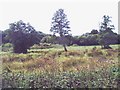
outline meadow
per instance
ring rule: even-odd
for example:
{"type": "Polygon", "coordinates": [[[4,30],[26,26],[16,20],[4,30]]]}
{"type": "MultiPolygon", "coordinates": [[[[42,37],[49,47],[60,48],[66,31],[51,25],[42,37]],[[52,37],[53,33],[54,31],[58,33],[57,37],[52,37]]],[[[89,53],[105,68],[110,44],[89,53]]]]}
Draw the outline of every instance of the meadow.
{"type": "Polygon", "coordinates": [[[44,49],[30,49],[28,54],[16,54],[9,52],[2,52],[0,53],[2,62],[2,76],[3,88],[115,88],[119,87],[119,82],[118,84],[120,74],[119,70],[119,66],[120,50],[120,45],[111,45],[112,49],[103,49],[102,50],[100,46],[67,46],[68,52],[65,52],[61,46],[59,47],[44,49]]]}

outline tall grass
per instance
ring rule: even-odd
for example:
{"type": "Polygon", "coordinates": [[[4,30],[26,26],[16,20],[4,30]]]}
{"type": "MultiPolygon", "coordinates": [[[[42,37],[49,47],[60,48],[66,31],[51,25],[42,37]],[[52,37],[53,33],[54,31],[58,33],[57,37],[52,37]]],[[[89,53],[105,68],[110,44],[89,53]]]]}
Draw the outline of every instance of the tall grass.
{"type": "Polygon", "coordinates": [[[117,55],[119,54],[117,46],[112,45],[113,49],[100,49],[100,46],[72,46],[68,47],[68,52],[64,52],[63,50],[64,49],[59,47],[58,49],[56,48],[44,49],[40,49],[36,52],[32,52],[27,54],[18,54],[6,53],[2,56],[3,62],[3,87],[6,88],[57,88],[55,87],[62,88],[83,88],[87,87],[92,88],[100,88],[98,87],[105,88],[117,88],[118,86],[118,74],[119,76],[118,60],[119,56],[117,55]]]}

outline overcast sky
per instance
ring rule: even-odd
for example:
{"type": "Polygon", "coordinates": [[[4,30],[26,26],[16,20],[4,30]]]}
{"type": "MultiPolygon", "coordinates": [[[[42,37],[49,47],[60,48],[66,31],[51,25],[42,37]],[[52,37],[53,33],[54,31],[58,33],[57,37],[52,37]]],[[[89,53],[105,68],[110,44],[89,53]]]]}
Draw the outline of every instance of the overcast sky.
{"type": "Polygon", "coordinates": [[[70,21],[71,33],[74,35],[80,35],[84,33],[89,32],[93,29],[97,29],[98,31],[99,25],[100,21],[101,22],[103,15],[108,15],[112,17],[112,22],[115,26],[115,32],[118,32],[118,2],[115,0],[99,0],[101,1],[93,0],[88,0],[90,1],[84,0],[38,0],[18,0],[4,0],[0,1],[0,12],[1,10],[0,19],[0,30],[4,30],[8,28],[9,27],[9,23],[12,23],[17,21],[22,20],[26,23],[29,22],[37,31],[41,31],[45,33],[50,33],[51,20],[53,16],[53,15],[56,11],[57,10],[61,8],[64,9],[65,13],[66,14],[69,21],[70,21]]]}

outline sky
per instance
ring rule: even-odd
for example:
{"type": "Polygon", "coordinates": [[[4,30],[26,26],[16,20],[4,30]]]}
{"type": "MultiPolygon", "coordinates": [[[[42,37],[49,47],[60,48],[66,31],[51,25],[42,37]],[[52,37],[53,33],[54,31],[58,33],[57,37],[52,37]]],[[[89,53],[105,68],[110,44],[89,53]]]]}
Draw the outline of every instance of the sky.
{"type": "Polygon", "coordinates": [[[20,21],[18,20],[23,20],[23,22],[27,23],[29,22],[37,31],[41,31],[48,34],[51,33],[50,30],[52,18],[54,14],[57,10],[61,8],[64,9],[64,13],[66,14],[68,19],[70,22],[71,31],[72,35],[82,35],[82,34],[90,32],[92,29],[96,29],[99,30],[99,24],[102,20],[103,15],[108,15],[112,17],[111,19],[113,24],[114,24],[115,28],[114,32],[117,32],[118,34],[118,1],[116,0],[38,0],[0,0],[0,13],[1,11],[0,18],[0,30],[4,30],[9,28],[9,24],[15,22],[20,21]]]}

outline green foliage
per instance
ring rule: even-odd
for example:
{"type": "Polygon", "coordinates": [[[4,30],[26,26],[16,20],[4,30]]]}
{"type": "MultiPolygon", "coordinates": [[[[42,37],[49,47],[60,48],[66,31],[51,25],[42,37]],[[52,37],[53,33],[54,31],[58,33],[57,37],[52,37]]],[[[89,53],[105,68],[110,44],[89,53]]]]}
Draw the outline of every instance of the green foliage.
{"type": "Polygon", "coordinates": [[[69,22],[67,19],[67,15],[64,14],[64,10],[63,9],[59,9],[54,15],[52,19],[52,26],[50,30],[54,35],[45,35],[44,33],[35,31],[35,30],[29,23],[27,24],[22,21],[14,22],[16,23],[11,23],[9,29],[3,31],[0,35],[2,34],[3,45],[1,42],[0,45],[2,44],[2,51],[0,54],[3,61],[3,70],[2,74],[3,88],[117,88],[118,86],[119,74],[120,76],[118,65],[118,60],[120,57],[120,52],[118,45],[111,45],[112,49],[109,45],[119,43],[119,38],[118,38],[120,35],[113,32],[112,30],[114,29],[114,25],[111,25],[111,21],[109,16],[103,16],[103,22],[101,22],[100,31],[100,32],[94,29],[89,33],[86,33],[80,36],[74,36],[69,35],[70,28],[69,26],[69,22]],[[100,49],[100,46],[89,46],[89,47],[86,45],[97,45],[99,44],[103,46],[103,48],[109,48],[111,49],[100,49]],[[65,52],[64,52],[59,44],[63,44],[65,52]],[[69,47],[68,46],[69,50],[68,52],[65,45],[74,45],[69,47]],[[16,53],[27,53],[27,54],[14,54],[16,53]],[[56,33],[60,35],[60,37],[56,36],[55,35],[56,33]],[[28,54],[26,49],[30,49],[28,54]],[[13,49],[14,53],[9,52],[13,49]],[[82,46],[77,46],[79,45],[84,45],[82,46]]]}
{"type": "Polygon", "coordinates": [[[118,34],[117,37],[118,43],[116,44],[120,44],[120,34],[118,34]]]}
{"type": "Polygon", "coordinates": [[[113,49],[100,49],[100,46],[70,46],[68,52],[64,52],[61,47],[58,48],[40,49],[38,53],[18,54],[13,54],[11,53],[2,55],[3,63],[3,78],[2,76],[3,84],[3,88],[117,88],[117,82],[119,73],[118,64],[118,45],[112,45],[113,49]]]}
{"type": "Polygon", "coordinates": [[[65,52],[66,51],[67,51],[65,44],[66,40],[65,36],[68,35],[69,35],[70,28],[69,25],[69,21],[67,20],[67,16],[68,15],[64,14],[64,10],[62,9],[58,9],[60,10],[56,11],[56,13],[55,13],[53,18],[52,19],[52,25],[50,31],[53,32],[54,36],[57,32],[59,34],[61,38],[60,37],[60,42],[63,44],[65,52]]]}
{"type": "Polygon", "coordinates": [[[39,37],[41,33],[36,32],[35,30],[29,23],[27,24],[20,20],[20,21],[13,23],[10,24],[9,29],[8,28],[10,38],[12,42],[13,46],[14,53],[27,53],[27,49],[34,44],[40,42],[40,37],[39,37]]]}
{"type": "Polygon", "coordinates": [[[1,31],[2,38],[2,42],[3,44],[7,43],[11,43],[11,39],[9,35],[10,31],[9,33],[9,30],[4,30],[6,31],[1,31]]]}
{"type": "Polygon", "coordinates": [[[55,13],[53,18],[52,19],[52,25],[50,31],[54,33],[54,34],[58,33],[61,37],[66,35],[67,34],[68,36],[69,33],[67,32],[71,31],[68,29],[70,29],[69,25],[69,21],[67,20],[67,16],[68,15],[64,14],[64,10],[62,9],[58,9],[60,10],[56,11],[56,13],[55,13]]]}
{"type": "Polygon", "coordinates": [[[59,38],[54,35],[47,35],[43,37],[41,41],[41,43],[49,43],[56,44],[57,42],[57,38],[59,38]]]}
{"type": "Polygon", "coordinates": [[[100,30],[100,35],[99,42],[103,49],[104,47],[106,49],[111,47],[109,45],[112,43],[110,42],[114,43],[117,43],[117,35],[111,30],[115,29],[113,24],[112,26],[111,24],[109,23],[113,21],[110,20],[111,17],[104,15],[103,18],[103,22],[101,23],[100,30]]]}
{"type": "Polygon", "coordinates": [[[3,75],[4,79],[3,80],[4,84],[3,82],[3,88],[117,88],[117,80],[116,76],[112,70],[112,72],[108,69],[104,70],[106,69],[101,69],[101,70],[89,72],[83,71],[85,72],[65,72],[57,74],[52,74],[52,73],[50,74],[42,73],[38,75],[37,73],[30,74],[26,75],[22,72],[21,74],[21,72],[15,73],[10,73],[4,72],[3,75]]]}
{"type": "Polygon", "coordinates": [[[98,34],[98,31],[94,29],[91,31],[91,34],[98,34]]]}
{"type": "Polygon", "coordinates": [[[113,22],[109,19],[111,18],[112,18],[112,17],[105,15],[103,17],[103,22],[101,22],[100,31],[100,32],[108,30],[112,30],[115,29],[114,25],[110,23],[113,22]]]}
{"type": "Polygon", "coordinates": [[[10,43],[5,43],[7,44],[2,44],[2,51],[6,52],[11,51],[11,53],[13,49],[13,45],[10,43]]]}

